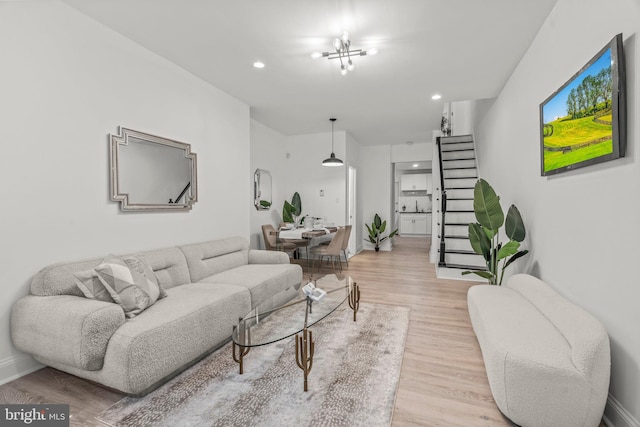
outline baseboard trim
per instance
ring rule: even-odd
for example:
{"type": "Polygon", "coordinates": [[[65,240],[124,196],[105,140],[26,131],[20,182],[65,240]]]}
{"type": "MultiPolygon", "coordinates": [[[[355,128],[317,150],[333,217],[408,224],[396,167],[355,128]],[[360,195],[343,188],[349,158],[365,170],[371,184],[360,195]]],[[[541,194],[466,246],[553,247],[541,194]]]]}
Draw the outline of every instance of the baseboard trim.
{"type": "Polygon", "coordinates": [[[25,353],[23,353],[0,360],[0,386],[42,368],[44,366],[36,361],[29,355],[25,353]]]}
{"type": "Polygon", "coordinates": [[[640,422],[630,413],[609,393],[608,397],[603,420],[608,427],[640,427],[640,422]]]}

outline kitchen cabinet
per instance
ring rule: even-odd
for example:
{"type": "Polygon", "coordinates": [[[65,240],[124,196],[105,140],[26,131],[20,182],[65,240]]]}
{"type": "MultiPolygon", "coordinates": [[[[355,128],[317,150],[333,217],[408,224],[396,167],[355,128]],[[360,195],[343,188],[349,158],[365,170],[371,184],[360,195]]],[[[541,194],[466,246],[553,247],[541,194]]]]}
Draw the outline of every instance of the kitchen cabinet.
{"type": "Polygon", "coordinates": [[[433,174],[427,174],[426,177],[427,186],[426,188],[427,194],[432,194],[433,190],[432,175],[433,174]]]}
{"type": "Polygon", "coordinates": [[[400,231],[399,229],[401,235],[412,234],[429,234],[430,224],[428,220],[429,215],[425,213],[408,214],[404,213],[406,214],[401,214],[400,221],[400,231]]]}
{"type": "Polygon", "coordinates": [[[401,191],[427,191],[428,188],[427,183],[427,179],[428,174],[405,174],[401,176],[401,191]]]}

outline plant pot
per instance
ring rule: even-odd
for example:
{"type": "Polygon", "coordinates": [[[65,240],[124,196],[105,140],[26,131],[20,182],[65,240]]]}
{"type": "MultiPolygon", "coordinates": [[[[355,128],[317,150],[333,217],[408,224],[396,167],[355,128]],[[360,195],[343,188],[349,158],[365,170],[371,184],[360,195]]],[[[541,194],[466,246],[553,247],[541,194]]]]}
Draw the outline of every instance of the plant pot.
{"type": "Polygon", "coordinates": [[[379,246],[376,246],[375,249],[376,252],[379,252],[380,248],[379,246]]]}

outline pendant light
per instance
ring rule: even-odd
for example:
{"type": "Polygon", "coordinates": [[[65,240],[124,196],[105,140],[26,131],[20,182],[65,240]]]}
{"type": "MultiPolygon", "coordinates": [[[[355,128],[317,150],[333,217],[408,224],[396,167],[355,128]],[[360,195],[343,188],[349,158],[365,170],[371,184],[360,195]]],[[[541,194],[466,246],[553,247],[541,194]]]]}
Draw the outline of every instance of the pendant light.
{"type": "Polygon", "coordinates": [[[330,119],[332,126],[332,151],[330,157],[324,160],[322,163],[323,166],[328,166],[332,167],[337,166],[343,166],[343,161],[337,158],[336,157],[334,151],[334,124],[337,119],[335,118],[330,118],[330,119]]]}

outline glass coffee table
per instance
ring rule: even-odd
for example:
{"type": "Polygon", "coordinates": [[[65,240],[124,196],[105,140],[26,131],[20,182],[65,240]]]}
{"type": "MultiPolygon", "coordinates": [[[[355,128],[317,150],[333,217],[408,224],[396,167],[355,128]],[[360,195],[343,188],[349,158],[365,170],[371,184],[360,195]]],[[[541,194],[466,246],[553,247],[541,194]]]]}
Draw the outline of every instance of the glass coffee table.
{"type": "Polygon", "coordinates": [[[295,356],[298,367],[303,371],[304,379],[304,391],[308,390],[308,376],[313,364],[315,345],[312,334],[311,328],[329,316],[346,301],[353,312],[353,321],[356,321],[360,298],[360,289],[350,276],[330,274],[323,276],[313,277],[308,280],[304,280],[300,287],[299,294],[283,305],[273,308],[271,302],[266,302],[253,309],[234,326],[232,336],[233,360],[239,364],[239,373],[243,375],[243,360],[251,348],[271,344],[285,339],[295,335],[295,356]],[[304,293],[303,288],[310,282],[327,293],[319,301],[315,301],[304,293]]]}

